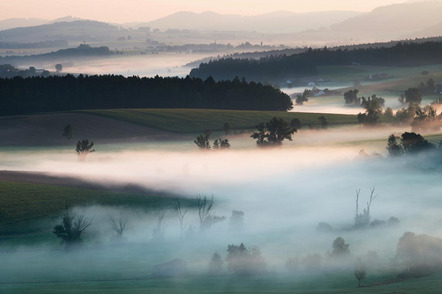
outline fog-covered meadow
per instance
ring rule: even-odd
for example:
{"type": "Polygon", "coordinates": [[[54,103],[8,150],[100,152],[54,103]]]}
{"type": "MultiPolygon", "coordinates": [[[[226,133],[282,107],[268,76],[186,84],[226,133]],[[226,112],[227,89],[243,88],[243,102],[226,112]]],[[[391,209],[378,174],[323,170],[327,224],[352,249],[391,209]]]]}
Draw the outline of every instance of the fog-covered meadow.
{"type": "MultiPolygon", "coordinates": [[[[218,252],[224,262],[223,273],[228,274],[226,259],[228,245],[244,243],[247,248],[259,247],[268,272],[286,273],[286,262],[291,258],[306,258],[318,253],[323,259],[322,269],[337,266],[328,262],[334,240],[339,236],[345,239],[353,257],[366,258],[367,254],[375,252],[379,259],[377,271],[398,266],[394,263],[398,239],[407,231],[442,237],[440,209],[440,163],[428,162],[424,155],[411,159],[388,157],[385,147],[387,135],[404,130],[394,128],[374,129],[359,127],[343,127],[320,131],[301,131],[294,135],[294,141],[285,143],[281,148],[258,148],[248,134],[231,136],[231,149],[201,151],[191,142],[146,143],[140,144],[96,146],[97,152],[89,154],[85,161],[79,161],[75,153],[65,148],[38,151],[5,149],[0,152],[0,170],[43,172],[53,176],[69,176],[100,184],[108,188],[130,184],[151,190],[170,192],[192,200],[199,196],[215,199],[212,214],[226,219],[201,230],[197,207],[182,207],[185,214],[182,232],[176,212],[172,207],[167,210],[129,208],[123,204],[119,207],[106,207],[94,205],[74,208],[75,213],[93,221],[84,233],[84,242],[80,249],[66,252],[54,234],[53,241],[30,246],[25,244],[2,248],[1,282],[63,281],[143,278],[151,274],[154,265],[176,258],[186,260],[189,273],[206,275],[212,253],[218,252]],[[372,203],[370,212],[371,220],[387,221],[392,216],[401,221],[393,226],[386,224],[366,229],[354,229],[355,195],[360,188],[359,207],[360,213],[369,199],[372,188],[377,196],[372,203]],[[109,218],[124,220],[127,224],[122,239],[117,239],[109,218]],[[230,218],[233,210],[244,212],[243,222],[236,222],[230,218]],[[331,227],[325,232],[317,230],[319,222],[325,222],[331,227]]],[[[49,232],[60,221],[46,224],[49,232]]]]}

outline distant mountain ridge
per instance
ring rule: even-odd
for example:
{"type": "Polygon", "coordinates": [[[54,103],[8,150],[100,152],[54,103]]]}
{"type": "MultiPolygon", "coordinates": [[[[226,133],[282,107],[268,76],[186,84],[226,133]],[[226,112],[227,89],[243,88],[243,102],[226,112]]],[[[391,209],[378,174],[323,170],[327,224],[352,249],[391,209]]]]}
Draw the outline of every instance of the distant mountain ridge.
{"type": "Polygon", "coordinates": [[[21,27],[0,31],[0,41],[9,42],[16,42],[20,43],[29,42],[37,42],[59,40],[74,41],[81,42],[86,41],[95,42],[112,40],[116,40],[119,36],[127,34],[127,30],[117,26],[102,22],[87,20],[75,20],[71,21],[65,21],[29,27],[21,27]]]}
{"type": "Polygon", "coordinates": [[[49,20],[34,18],[10,18],[8,19],[0,20],[0,30],[4,30],[9,29],[20,27],[25,27],[36,26],[45,24],[49,22],[49,20]]]}
{"type": "Polygon", "coordinates": [[[156,20],[145,23],[146,26],[163,30],[172,29],[203,30],[226,31],[253,31],[265,33],[290,33],[297,32],[309,29],[316,29],[322,27],[327,27],[333,24],[361,14],[360,12],[350,11],[329,11],[321,12],[299,13],[284,11],[278,11],[260,15],[252,16],[245,16],[229,14],[224,15],[209,11],[201,13],[182,11],[156,20]]]}

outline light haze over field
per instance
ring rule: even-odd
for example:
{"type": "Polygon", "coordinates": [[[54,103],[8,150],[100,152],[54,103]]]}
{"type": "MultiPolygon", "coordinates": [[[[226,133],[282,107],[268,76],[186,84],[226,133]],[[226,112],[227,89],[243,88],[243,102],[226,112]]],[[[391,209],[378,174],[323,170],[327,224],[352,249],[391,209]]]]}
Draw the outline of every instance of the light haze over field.
{"type": "Polygon", "coordinates": [[[277,0],[272,2],[247,0],[240,1],[226,0],[221,2],[212,0],[193,0],[189,1],[171,0],[129,0],[125,1],[113,0],[78,0],[74,1],[60,0],[48,0],[40,1],[28,0],[16,1],[0,0],[0,19],[17,18],[34,18],[53,19],[68,15],[72,15],[77,17],[117,23],[140,21],[150,21],[180,11],[189,11],[196,12],[213,11],[225,14],[255,15],[284,10],[302,13],[303,12],[337,10],[369,11],[379,6],[408,2],[411,1],[389,0],[358,1],[338,0],[334,1],[324,0],[307,1],[301,0],[277,0]]]}

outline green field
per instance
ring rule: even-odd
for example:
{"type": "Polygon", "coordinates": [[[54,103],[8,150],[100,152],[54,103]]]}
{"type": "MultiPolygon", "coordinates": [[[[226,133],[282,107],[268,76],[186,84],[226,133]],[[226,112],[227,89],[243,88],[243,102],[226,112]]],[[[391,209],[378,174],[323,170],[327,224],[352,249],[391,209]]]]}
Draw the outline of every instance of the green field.
{"type": "MultiPolygon", "coordinates": [[[[169,207],[173,199],[177,199],[173,195],[157,192],[147,192],[143,195],[123,193],[101,190],[49,185],[0,181],[0,202],[2,205],[0,216],[0,236],[3,234],[13,234],[31,232],[39,229],[40,222],[48,218],[57,218],[67,203],[73,206],[98,205],[113,206],[136,207],[146,209],[152,209],[164,207],[169,207]]],[[[192,201],[182,199],[183,205],[191,205],[192,201]]]]}
{"type": "Polygon", "coordinates": [[[166,131],[178,133],[195,133],[207,130],[218,131],[223,130],[224,123],[227,122],[231,125],[232,129],[254,129],[257,124],[268,120],[274,117],[280,117],[288,121],[297,118],[305,125],[318,123],[318,117],[324,115],[330,125],[353,124],[357,123],[356,115],[331,114],[309,113],[284,112],[268,111],[251,111],[229,110],[186,109],[114,109],[110,110],[86,110],[80,112],[104,116],[110,118],[133,123],[166,131]]]}
{"type": "Polygon", "coordinates": [[[438,293],[442,285],[442,272],[420,278],[401,281],[394,281],[394,275],[388,274],[367,277],[361,285],[371,285],[366,287],[356,288],[357,282],[350,271],[333,273],[317,274],[310,276],[301,276],[294,274],[268,275],[252,277],[236,277],[228,275],[216,277],[208,277],[204,275],[178,279],[160,279],[144,278],[131,280],[107,281],[41,283],[16,284],[0,284],[0,291],[8,293],[131,293],[234,293],[325,293],[406,293],[421,294],[438,293]]]}

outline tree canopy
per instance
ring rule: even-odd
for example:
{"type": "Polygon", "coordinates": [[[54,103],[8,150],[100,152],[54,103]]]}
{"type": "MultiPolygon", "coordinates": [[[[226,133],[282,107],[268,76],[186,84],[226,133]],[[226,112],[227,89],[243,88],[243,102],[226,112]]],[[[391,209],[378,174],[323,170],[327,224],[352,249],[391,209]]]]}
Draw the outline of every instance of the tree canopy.
{"type": "Polygon", "coordinates": [[[10,79],[0,79],[0,115],[12,115],[44,112],[89,109],[118,108],[196,108],[219,109],[258,110],[286,111],[293,108],[293,103],[289,96],[277,89],[254,82],[247,83],[239,80],[215,82],[212,78],[204,80],[196,78],[161,77],[157,76],[153,78],[127,77],[112,75],[79,76],[67,75],[66,76],[34,77],[25,78],[17,77],[10,79]]]}

